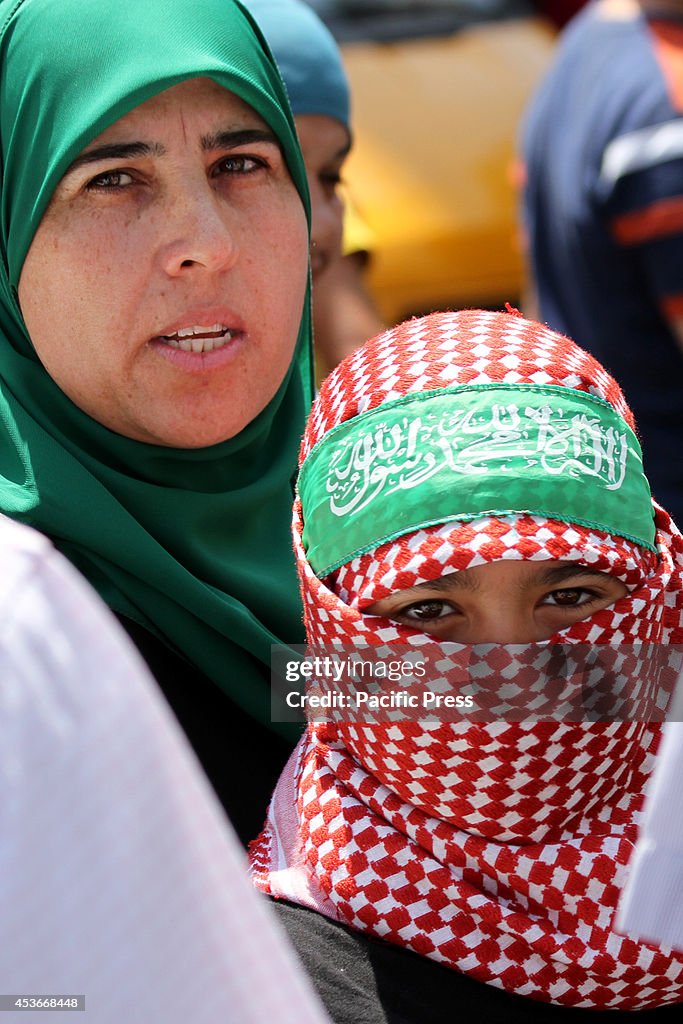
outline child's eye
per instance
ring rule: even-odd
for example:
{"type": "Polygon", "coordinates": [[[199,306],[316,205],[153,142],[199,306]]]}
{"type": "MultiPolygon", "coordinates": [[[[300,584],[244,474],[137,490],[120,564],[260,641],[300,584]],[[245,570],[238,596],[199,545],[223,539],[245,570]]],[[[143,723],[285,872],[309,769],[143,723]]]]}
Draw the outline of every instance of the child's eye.
{"type": "Polygon", "coordinates": [[[590,604],[593,601],[598,599],[599,595],[588,589],[576,587],[577,588],[566,588],[553,591],[546,595],[542,603],[562,607],[578,607],[590,604]]]}
{"type": "Polygon", "coordinates": [[[428,599],[423,601],[414,603],[390,613],[390,618],[401,618],[411,621],[415,621],[423,623],[441,619],[456,612],[454,606],[447,601],[435,599],[428,599]]]}
{"type": "Polygon", "coordinates": [[[101,173],[89,181],[85,187],[89,190],[103,190],[123,188],[133,183],[133,177],[130,173],[119,170],[112,170],[101,173]]]}

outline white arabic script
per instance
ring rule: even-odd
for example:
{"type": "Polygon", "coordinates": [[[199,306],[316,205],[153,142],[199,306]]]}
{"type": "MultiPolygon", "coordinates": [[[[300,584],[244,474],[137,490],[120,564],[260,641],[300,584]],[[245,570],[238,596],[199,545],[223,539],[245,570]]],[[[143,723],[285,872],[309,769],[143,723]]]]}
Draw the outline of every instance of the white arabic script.
{"type": "Polygon", "coordinates": [[[636,450],[629,447],[627,434],[603,425],[598,417],[585,413],[571,415],[547,405],[537,408],[500,404],[485,410],[455,411],[404,418],[391,424],[379,422],[364,433],[341,441],[330,457],[326,488],[330,498],[330,510],[337,517],[353,515],[368,507],[377,496],[415,488],[443,470],[462,475],[484,474],[494,469],[502,471],[519,470],[524,467],[539,467],[551,477],[589,477],[599,479],[607,490],[618,490],[623,484],[629,450],[638,458],[636,450]]]}

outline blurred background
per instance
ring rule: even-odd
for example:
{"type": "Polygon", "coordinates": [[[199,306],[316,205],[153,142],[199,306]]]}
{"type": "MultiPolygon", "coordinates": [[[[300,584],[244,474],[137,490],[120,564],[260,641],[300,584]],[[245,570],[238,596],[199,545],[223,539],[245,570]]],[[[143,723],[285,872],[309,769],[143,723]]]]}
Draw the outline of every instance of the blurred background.
{"type": "Polygon", "coordinates": [[[519,300],[523,282],[521,247],[517,222],[516,143],[522,111],[552,54],[557,27],[580,3],[564,0],[535,5],[525,0],[308,0],[339,41],[351,85],[354,146],[343,173],[347,213],[347,250],[369,249],[367,282],[382,318],[389,324],[433,309],[471,305],[494,307],[519,300]]]}

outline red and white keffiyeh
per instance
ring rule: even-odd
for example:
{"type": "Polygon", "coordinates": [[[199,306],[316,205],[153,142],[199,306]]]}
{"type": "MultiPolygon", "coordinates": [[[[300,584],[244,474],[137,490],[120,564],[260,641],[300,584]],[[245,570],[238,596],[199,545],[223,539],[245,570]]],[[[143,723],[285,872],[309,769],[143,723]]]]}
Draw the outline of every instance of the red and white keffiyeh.
{"type": "MultiPolygon", "coordinates": [[[[659,726],[640,722],[405,722],[310,724],[276,789],[264,831],[251,849],[255,884],[265,892],[300,903],[370,935],[403,946],[511,993],[569,1006],[631,1010],[683,1001],[683,956],[616,934],[611,925],[636,835],[644,788],[659,738],[659,726]]],[[[501,559],[577,561],[621,578],[629,591],[624,598],[552,638],[564,644],[680,644],[683,640],[683,538],[664,511],[656,508],[657,553],[601,532],[528,514],[437,525],[398,538],[352,560],[323,581],[315,577],[303,550],[301,508],[296,504],[294,531],[309,643],[433,644],[420,632],[363,612],[373,601],[444,574],[501,559]]],[[[511,382],[559,385],[605,398],[631,427],[632,417],[619,387],[593,358],[562,336],[514,315],[474,311],[431,315],[390,330],[345,361],[323,385],[304,438],[301,459],[334,426],[404,394],[457,384],[511,382]]]]}

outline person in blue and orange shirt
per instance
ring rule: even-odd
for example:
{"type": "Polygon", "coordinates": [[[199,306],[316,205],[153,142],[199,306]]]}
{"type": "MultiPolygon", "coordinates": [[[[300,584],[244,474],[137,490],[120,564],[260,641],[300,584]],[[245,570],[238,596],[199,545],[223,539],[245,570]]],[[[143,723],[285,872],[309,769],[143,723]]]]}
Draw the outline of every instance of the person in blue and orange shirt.
{"type": "Polygon", "coordinates": [[[601,0],[582,11],[563,34],[554,63],[527,111],[522,143],[525,172],[523,215],[538,316],[591,351],[620,380],[638,421],[653,492],[679,522],[683,520],[683,462],[677,454],[683,444],[683,419],[679,410],[683,391],[683,0],[601,0]]]}

